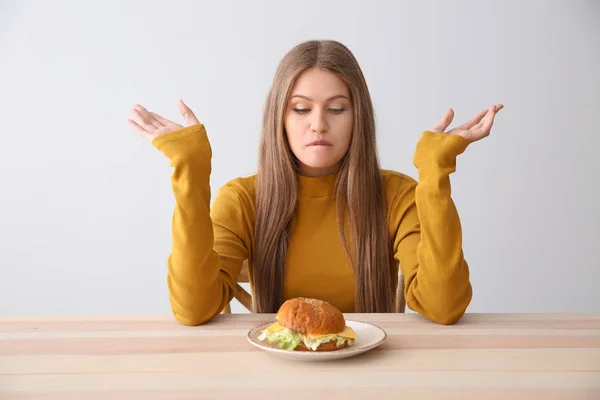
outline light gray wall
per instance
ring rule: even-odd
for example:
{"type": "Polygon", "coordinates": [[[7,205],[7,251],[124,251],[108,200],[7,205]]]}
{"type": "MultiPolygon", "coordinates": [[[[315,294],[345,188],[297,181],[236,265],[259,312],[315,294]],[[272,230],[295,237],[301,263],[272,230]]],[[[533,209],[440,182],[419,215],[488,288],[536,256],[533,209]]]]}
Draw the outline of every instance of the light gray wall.
{"type": "Polygon", "coordinates": [[[0,315],[128,313],[170,313],[165,279],[173,204],[168,161],[126,125],[131,106],[138,102],[165,116],[180,121],[175,102],[181,96],[207,127],[214,152],[212,182],[213,192],[226,181],[255,171],[263,103],[279,59],[296,43],[313,38],[338,39],[350,47],[364,69],[376,107],[382,166],[417,176],[411,158],[420,133],[438,121],[446,107],[454,107],[458,123],[496,102],[505,103],[490,138],[473,145],[459,159],[457,173],[452,176],[453,194],[462,219],[466,255],[471,266],[474,296],[470,312],[600,312],[600,188],[598,152],[600,145],[600,1],[347,1],[102,1],[3,1],[0,5],[0,315]]]}

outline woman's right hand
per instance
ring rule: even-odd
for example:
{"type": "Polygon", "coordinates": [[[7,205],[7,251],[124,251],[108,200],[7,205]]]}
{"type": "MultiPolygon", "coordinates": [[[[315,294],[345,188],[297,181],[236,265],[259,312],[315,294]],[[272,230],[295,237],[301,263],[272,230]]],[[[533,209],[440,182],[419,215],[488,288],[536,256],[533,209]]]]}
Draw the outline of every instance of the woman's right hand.
{"type": "MultiPolygon", "coordinates": [[[[150,112],[140,105],[138,103],[133,107],[132,112],[139,121],[139,123],[129,118],[127,122],[144,138],[151,142],[157,137],[183,128],[183,126],[172,121],[166,119],[155,113],[150,112]]],[[[179,100],[178,105],[181,113],[188,126],[199,124],[198,120],[190,108],[181,100],[179,100]]]]}

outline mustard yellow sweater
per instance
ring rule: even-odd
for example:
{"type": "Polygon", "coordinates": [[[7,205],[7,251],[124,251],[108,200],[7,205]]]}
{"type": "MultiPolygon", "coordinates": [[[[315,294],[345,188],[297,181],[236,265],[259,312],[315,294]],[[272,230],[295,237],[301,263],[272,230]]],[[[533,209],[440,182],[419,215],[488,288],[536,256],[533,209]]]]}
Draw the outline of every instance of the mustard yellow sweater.
{"type": "MultiPolygon", "coordinates": [[[[245,259],[252,259],[255,218],[255,176],[234,179],[221,187],[211,208],[210,172],[212,152],[204,126],[199,123],[158,137],[151,143],[169,159],[173,172],[171,182],[176,204],[172,221],[172,251],[168,259],[168,285],[171,308],[176,319],[186,325],[202,324],[219,314],[235,293],[235,284],[245,259]]],[[[468,142],[463,137],[424,131],[418,143],[413,161],[418,170],[419,183],[404,174],[391,171],[382,171],[387,202],[388,230],[394,253],[405,281],[405,297],[407,306],[430,320],[443,324],[452,324],[462,317],[472,297],[468,265],[463,257],[461,227],[458,214],[451,197],[449,175],[455,171],[456,157],[466,149],[468,142]]],[[[289,243],[284,286],[284,299],[300,296],[318,298],[328,301],[344,312],[354,312],[354,274],[347,262],[337,228],[335,202],[332,197],[335,179],[333,175],[320,178],[299,177],[298,224],[289,243]]]]}

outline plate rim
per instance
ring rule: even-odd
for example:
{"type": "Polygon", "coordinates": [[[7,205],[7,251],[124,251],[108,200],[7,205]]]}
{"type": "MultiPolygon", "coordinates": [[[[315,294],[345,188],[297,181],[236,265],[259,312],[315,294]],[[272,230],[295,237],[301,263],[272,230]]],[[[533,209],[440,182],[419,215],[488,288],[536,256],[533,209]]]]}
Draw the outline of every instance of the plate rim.
{"type": "Polygon", "coordinates": [[[344,354],[353,355],[368,351],[379,346],[387,339],[388,335],[384,329],[378,325],[369,322],[351,319],[346,319],[346,323],[350,322],[368,325],[382,332],[383,336],[380,340],[370,345],[360,348],[355,348],[349,347],[336,351],[329,351],[319,352],[315,351],[311,352],[298,352],[294,350],[288,350],[262,345],[254,341],[249,335],[258,328],[271,325],[275,322],[269,322],[257,325],[252,328],[247,332],[246,337],[250,344],[264,351],[290,355],[294,354],[300,357],[311,354],[309,357],[321,357],[325,358],[340,354],[344,354]]]}

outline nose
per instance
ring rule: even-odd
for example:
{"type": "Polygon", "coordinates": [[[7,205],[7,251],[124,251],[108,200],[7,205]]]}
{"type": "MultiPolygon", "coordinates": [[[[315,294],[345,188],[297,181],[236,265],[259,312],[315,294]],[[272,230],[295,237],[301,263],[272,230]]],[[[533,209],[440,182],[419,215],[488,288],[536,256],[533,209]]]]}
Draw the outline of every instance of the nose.
{"type": "Polygon", "coordinates": [[[312,113],[312,117],[310,122],[311,124],[310,128],[312,132],[317,133],[323,133],[327,132],[328,128],[328,125],[323,112],[318,110],[316,110],[312,113]]]}

